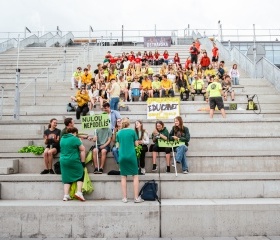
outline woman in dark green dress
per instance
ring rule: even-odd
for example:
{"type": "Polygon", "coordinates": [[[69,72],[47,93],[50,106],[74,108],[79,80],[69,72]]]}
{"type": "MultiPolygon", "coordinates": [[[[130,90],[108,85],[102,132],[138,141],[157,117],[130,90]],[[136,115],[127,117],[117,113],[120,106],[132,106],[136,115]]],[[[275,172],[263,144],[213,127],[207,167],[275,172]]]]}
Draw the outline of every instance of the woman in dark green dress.
{"type": "Polygon", "coordinates": [[[75,194],[75,198],[85,202],[82,192],[83,179],[84,175],[85,159],[85,148],[83,145],[81,140],[77,136],[78,132],[77,128],[74,127],[67,129],[67,133],[62,136],[60,143],[60,147],[61,151],[60,156],[60,162],[62,181],[64,184],[64,196],[63,201],[67,201],[71,199],[69,193],[70,187],[72,183],[77,182],[77,191],[75,194]]]}
{"type": "Polygon", "coordinates": [[[121,182],[123,197],[122,201],[127,204],[127,175],[133,175],[134,197],[134,202],[139,203],[143,202],[140,196],[138,198],[139,186],[138,169],[138,165],[135,148],[135,145],[138,145],[136,132],[132,129],[128,128],[130,124],[128,119],[124,119],[122,123],[122,128],[117,135],[116,140],[119,144],[119,164],[120,168],[121,182]]]}

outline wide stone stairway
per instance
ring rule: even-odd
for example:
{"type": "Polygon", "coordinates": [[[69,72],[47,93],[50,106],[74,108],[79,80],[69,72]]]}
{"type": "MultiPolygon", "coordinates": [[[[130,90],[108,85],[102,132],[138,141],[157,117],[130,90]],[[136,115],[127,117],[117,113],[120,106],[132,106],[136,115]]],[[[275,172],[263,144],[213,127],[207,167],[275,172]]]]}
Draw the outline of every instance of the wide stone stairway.
{"type": "MultiPolygon", "coordinates": [[[[89,62],[95,70],[97,63],[102,62],[106,52],[110,50],[115,55],[133,50],[134,52],[147,50],[140,46],[120,47],[92,47],[88,50],[83,47],[55,48],[27,48],[20,51],[18,66],[21,70],[20,80],[20,89],[26,88],[20,93],[20,120],[14,120],[15,72],[17,66],[17,50],[13,49],[0,55],[0,84],[4,87],[3,110],[0,122],[0,195],[0,238],[34,238],[38,237],[77,238],[137,238],[142,237],[157,238],[258,236],[280,236],[280,121],[280,95],[266,79],[251,79],[241,70],[240,85],[235,87],[237,110],[226,110],[227,118],[223,119],[217,110],[213,119],[209,119],[209,112],[201,110],[209,105],[198,96],[195,101],[180,102],[180,113],[189,129],[191,136],[188,154],[189,174],[182,174],[181,166],[177,164],[178,176],[173,173],[165,173],[165,157],[161,154],[158,159],[160,172],[151,174],[152,164],[151,152],[146,155],[146,175],[140,175],[140,187],[148,180],[155,179],[159,186],[158,194],[161,200],[161,205],[157,201],[138,204],[133,202],[131,177],[128,184],[129,202],[125,205],[121,200],[120,176],[111,176],[106,173],[113,169],[118,169],[111,152],[108,155],[103,175],[94,175],[91,163],[87,165],[95,189],[93,193],[85,196],[86,202],[74,201],[62,202],[63,186],[60,175],[39,175],[44,168],[43,157],[27,153],[17,153],[20,148],[33,144],[43,146],[43,133],[52,117],[58,118],[58,128],[64,129],[63,118],[68,117],[75,117],[75,113],[66,111],[66,106],[75,91],[70,89],[70,76],[77,66],[85,67],[89,62]],[[256,112],[247,110],[247,95],[256,94],[261,110],[256,112]],[[47,71],[39,74],[50,65],[47,71]]],[[[144,126],[151,135],[156,121],[147,120],[146,102],[132,102],[127,104],[130,110],[121,112],[122,117],[130,117],[132,129],[136,119],[143,119],[144,126]]],[[[168,50],[171,57],[178,51],[182,64],[187,59],[189,46],[172,46],[168,50]]],[[[164,120],[169,131],[174,122],[170,120],[164,120]]],[[[84,144],[88,150],[91,143],[85,139],[84,144]]],[[[81,132],[81,123],[77,120],[75,124],[81,132]]],[[[229,70],[233,62],[225,62],[229,70]]],[[[96,107],[95,113],[101,113],[100,107],[96,107]]],[[[228,106],[232,101],[228,100],[224,105],[228,106]]],[[[158,71],[159,67],[154,67],[154,72],[158,71]]]]}

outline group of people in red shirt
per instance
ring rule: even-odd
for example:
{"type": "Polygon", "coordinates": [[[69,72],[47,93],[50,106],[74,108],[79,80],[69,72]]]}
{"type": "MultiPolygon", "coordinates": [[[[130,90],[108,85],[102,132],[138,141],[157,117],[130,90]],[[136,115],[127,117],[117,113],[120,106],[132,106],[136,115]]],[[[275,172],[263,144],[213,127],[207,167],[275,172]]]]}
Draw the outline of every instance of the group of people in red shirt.
{"type": "Polygon", "coordinates": [[[140,51],[135,54],[132,50],[128,53],[123,52],[122,55],[114,56],[112,56],[110,51],[109,50],[105,56],[104,63],[108,62],[111,64],[116,64],[119,62],[123,62],[125,59],[136,64],[140,64],[144,66],[147,61],[150,65],[160,65],[165,62],[167,64],[170,62],[177,64],[180,64],[180,58],[178,53],[175,53],[174,57],[171,57],[166,49],[161,56],[158,50],[155,50],[154,53],[151,51],[144,51],[143,54],[140,51]]]}

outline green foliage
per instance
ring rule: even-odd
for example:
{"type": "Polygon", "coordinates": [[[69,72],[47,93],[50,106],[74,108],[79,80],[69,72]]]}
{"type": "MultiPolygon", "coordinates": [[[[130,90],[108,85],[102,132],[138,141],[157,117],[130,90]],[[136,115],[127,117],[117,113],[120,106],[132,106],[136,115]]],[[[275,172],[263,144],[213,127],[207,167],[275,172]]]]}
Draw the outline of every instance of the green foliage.
{"type": "Polygon", "coordinates": [[[138,160],[140,158],[142,147],[143,146],[139,145],[135,147],[136,155],[138,160]]]}
{"type": "Polygon", "coordinates": [[[43,146],[39,146],[31,145],[32,146],[27,146],[22,148],[17,152],[22,153],[32,153],[36,155],[40,155],[44,152],[44,148],[43,146]]]}

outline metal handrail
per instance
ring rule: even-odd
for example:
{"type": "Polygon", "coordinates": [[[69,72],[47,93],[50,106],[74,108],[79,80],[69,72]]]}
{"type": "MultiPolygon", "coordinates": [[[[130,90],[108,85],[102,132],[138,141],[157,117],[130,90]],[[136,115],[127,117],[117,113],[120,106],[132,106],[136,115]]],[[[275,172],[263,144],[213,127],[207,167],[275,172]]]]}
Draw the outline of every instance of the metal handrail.
{"type": "Polygon", "coordinates": [[[4,42],[0,43],[0,53],[7,51],[7,50],[12,48],[16,46],[17,44],[17,40],[13,38],[14,39],[10,39],[4,42]]]}
{"type": "Polygon", "coordinates": [[[47,39],[48,40],[54,36],[51,32],[49,32],[45,34],[39,38],[38,42],[41,43],[46,43],[47,39]]]}
{"type": "Polygon", "coordinates": [[[59,43],[59,42],[61,38],[61,36],[60,35],[56,35],[54,36],[48,40],[46,42],[46,47],[50,47],[57,43],[59,43]]]}
{"type": "Polygon", "coordinates": [[[72,32],[68,32],[68,33],[61,37],[60,42],[59,40],[60,45],[65,46],[71,41],[69,40],[74,40],[74,36],[72,32]]]}
{"type": "Polygon", "coordinates": [[[20,47],[25,47],[34,43],[38,43],[38,37],[34,34],[29,37],[24,39],[25,40],[20,41],[20,47]]]}

